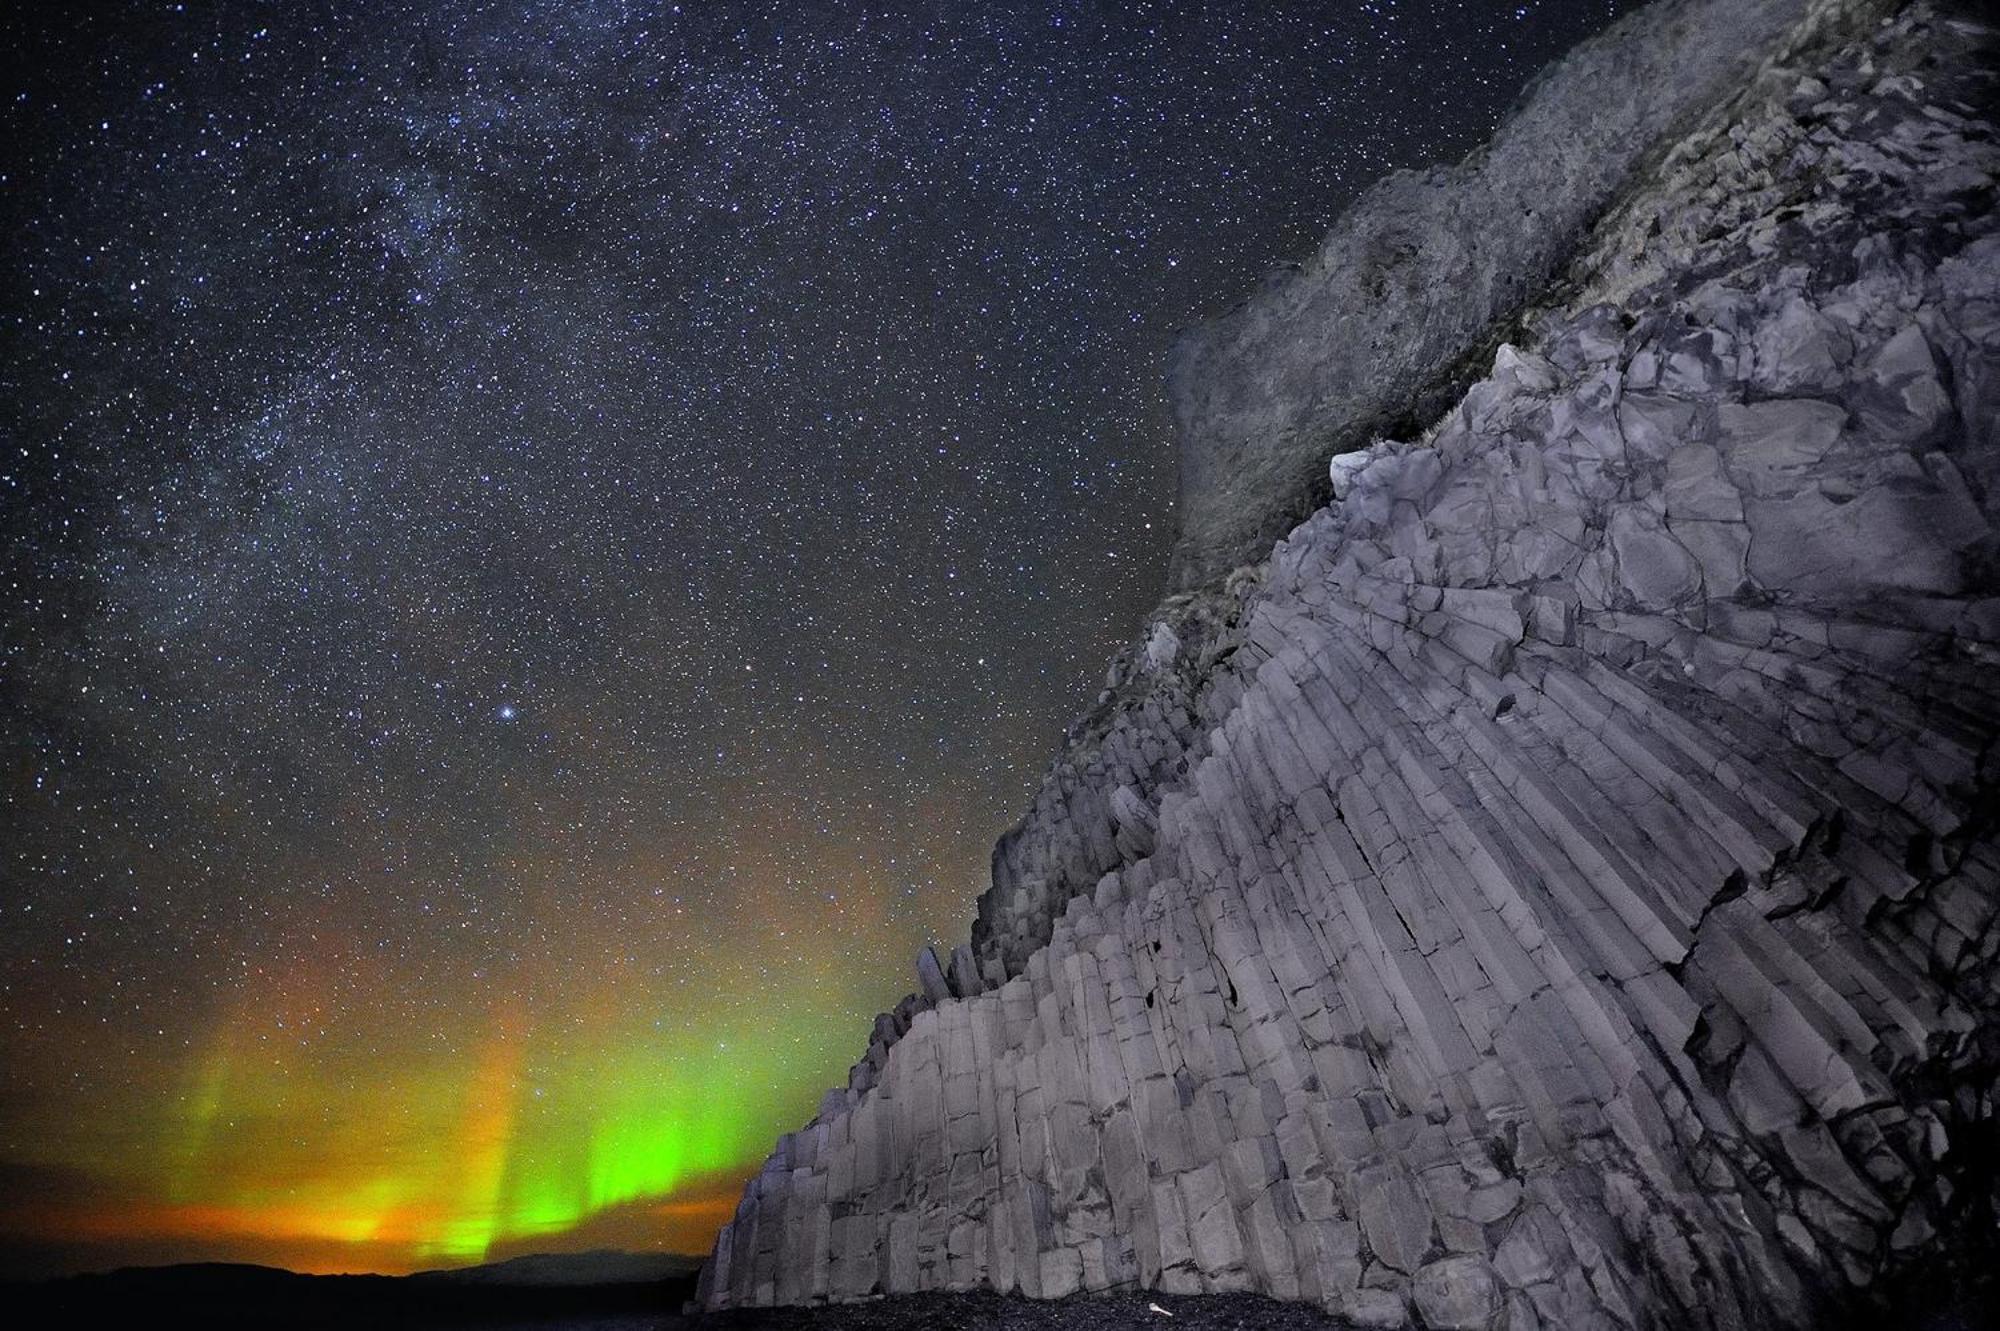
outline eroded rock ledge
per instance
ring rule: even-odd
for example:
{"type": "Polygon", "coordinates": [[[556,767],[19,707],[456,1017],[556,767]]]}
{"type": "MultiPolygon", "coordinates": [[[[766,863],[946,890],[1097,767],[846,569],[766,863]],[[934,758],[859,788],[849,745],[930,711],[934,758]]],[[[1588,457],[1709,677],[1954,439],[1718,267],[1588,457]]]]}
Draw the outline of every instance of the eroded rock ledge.
{"type": "Polygon", "coordinates": [[[1873,0],[1656,0],[1597,38],[1583,43],[1539,77],[1491,142],[1456,165],[1391,174],[1348,207],[1307,261],[1273,272],[1260,289],[1226,314],[1186,331],[1171,349],[1167,379],[1180,471],[1179,535],[1169,579],[1177,590],[1204,587],[1238,563],[1260,561],[1273,542],[1327,499],[1325,459],[1398,428],[1420,428],[1444,412],[1477,377],[1495,342],[1568,266],[1607,207],[1647,182],[1659,156],[1719,103],[1739,93],[1763,60],[1785,58],[1888,7],[1873,0]]]}
{"type": "Polygon", "coordinates": [[[985,1286],[1047,1298],[1080,1289],[1252,1290],[1319,1303],[1365,1325],[1479,1328],[1809,1325],[1994,1223],[2000,864],[1993,837],[2000,647],[1995,484],[2000,482],[2000,261],[1992,35],[1962,10],[1919,3],[1828,44],[1778,42],[1782,56],[1660,158],[1594,229],[1531,331],[1420,438],[1347,451],[1331,467],[1331,500],[1225,585],[1173,600],[1119,662],[1020,826],[1001,843],[971,943],[920,967],[924,991],[878,1021],[866,1058],[750,1185],[703,1278],[709,1306],[746,1306],[985,1286]]]}

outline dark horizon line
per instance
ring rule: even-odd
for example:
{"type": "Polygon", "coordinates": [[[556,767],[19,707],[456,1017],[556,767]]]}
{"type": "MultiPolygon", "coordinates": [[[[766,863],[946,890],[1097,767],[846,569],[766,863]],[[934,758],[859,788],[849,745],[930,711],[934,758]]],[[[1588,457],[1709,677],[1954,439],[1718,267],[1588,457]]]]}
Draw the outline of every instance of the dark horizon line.
{"type": "MultiPolygon", "coordinates": [[[[611,1280],[600,1282],[489,1282],[488,1288],[586,1289],[657,1283],[691,1277],[712,1254],[608,1248],[576,1250],[549,1250],[457,1266],[439,1266],[399,1273],[376,1271],[308,1272],[261,1262],[215,1259],[126,1264],[42,1274],[0,1273],[0,1287],[42,1286],[69,1281],[100,1280],[123,1277],[210,1272],[258,1273],[307,1280],[430,1281],[447,1284],[474,1271],[492,1270],[544,1258],[573,1259],[600,1257],[671,1260],[693,1264],[687,1272],[653,1279],[611,1280]]],[[[465,1282],[470,1287],[477,1287],[483,1282],[465,1282]]]]}

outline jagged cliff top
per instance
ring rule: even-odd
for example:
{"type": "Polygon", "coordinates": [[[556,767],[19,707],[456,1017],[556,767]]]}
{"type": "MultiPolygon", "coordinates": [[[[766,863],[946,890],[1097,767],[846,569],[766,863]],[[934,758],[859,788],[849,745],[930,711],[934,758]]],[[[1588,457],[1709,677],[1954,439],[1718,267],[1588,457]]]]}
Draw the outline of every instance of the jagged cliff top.
{"type": "Polygon", "coordinates": [[[1658,0],[1571,51],[1541,74],[1493,139],[1456,165],[1392,174],[1367,191],[1338,219],[1309,261],[1279,272],[1232,311],[1185,331],[1169,355],[1168,388],[1178,448],[1181,528],[1169,576],[1174,589],[1204,587],[1238,564],[1260,560],[1279,537],[1328,498],[1325,458],[1429,423],[1481,372],[1514,317],[1558,276],[1634,179],[1702,116],[1744,89],[1761,62],[1888,8],[1868,0],[1658,0]]]}

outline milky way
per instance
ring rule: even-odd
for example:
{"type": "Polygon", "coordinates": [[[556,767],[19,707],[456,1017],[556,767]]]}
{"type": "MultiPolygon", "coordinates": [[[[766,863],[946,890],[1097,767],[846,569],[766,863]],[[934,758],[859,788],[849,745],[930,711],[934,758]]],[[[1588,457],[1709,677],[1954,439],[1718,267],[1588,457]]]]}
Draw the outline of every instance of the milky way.
{"type": "Polygon", "coordinates": [[[1159,370],[1171,333],[1309,247],[1339,206],[1387,168],[1456,156],[1487,134],[1533,69],[1624,7],[1622,2],[1336,5],[498,5],[13,7],[6,119],[0,602],[0,1243],[21,1270],[208,1256],[387,1271],[563,1245],[705,1247],[743,1173],[838,1080],[925,941],[962,938],[992,841],[1159,592],[1174,514],[1159,370]]]}

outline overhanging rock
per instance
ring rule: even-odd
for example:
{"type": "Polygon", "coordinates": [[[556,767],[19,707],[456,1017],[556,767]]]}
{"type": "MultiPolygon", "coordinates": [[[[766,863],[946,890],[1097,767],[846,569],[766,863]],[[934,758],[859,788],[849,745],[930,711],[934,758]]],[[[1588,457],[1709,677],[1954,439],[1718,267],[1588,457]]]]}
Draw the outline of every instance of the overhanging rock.
{"type": "Polygon", "coordinates": [[[1445,410],[1481,371],[1474,359],[1565,269],[1608,206],[1644,183],[1660,155],[1719,103],[1740,92],[1758,65],[1882,5],[1800,0],[1657,0],[1551,66],[1488,145],[1455,166],[1395,173],[1374,186],[1340,217],[1311,259],[1273,274],[1261,289],[1223,316],[1188,330],[1172,349],[1167,380],[1180,470],[1179,534],[1170,579],[1181,590],[1206,586],[1235,565],[1260,561],[1273,542],[1328,498],[1326,459],[1397,428],[1420,428],[1445,410]]]}

